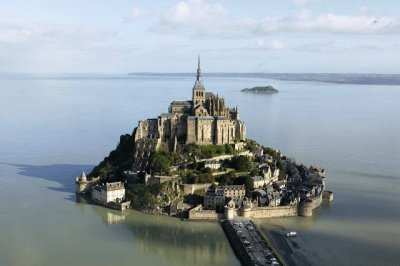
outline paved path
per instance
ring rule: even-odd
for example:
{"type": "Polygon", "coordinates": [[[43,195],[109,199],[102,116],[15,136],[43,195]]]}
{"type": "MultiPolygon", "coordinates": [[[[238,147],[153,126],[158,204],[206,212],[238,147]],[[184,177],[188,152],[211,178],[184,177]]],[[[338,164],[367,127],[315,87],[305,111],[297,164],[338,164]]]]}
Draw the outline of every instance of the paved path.
{"type": "Polygon", "coordinates": [[[237,235],[241,240],[242,243],[254,264],[255,265],[279,265],[277,261],[276,262],[276,257],[266,243],[252,222],[248,219],[236,219],[229,221],[231,225],[235,230],[237,235]]]}

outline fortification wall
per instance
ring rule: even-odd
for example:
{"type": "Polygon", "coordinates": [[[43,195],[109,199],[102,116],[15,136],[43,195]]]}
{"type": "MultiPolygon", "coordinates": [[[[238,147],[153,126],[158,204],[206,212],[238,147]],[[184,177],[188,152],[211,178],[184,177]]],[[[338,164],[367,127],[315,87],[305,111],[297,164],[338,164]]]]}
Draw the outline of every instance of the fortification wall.
{"type": "Polygon", "coordinates": [[[323,201],[329,202],[333,201],[333,192],[331,191],[323,191],[322,196],[323,201]]]}
{"type": "Polygon", "coordinates": [[[321,193],[320,195],[314,198],[310,201],[305,202],[301,202],[299,205],[299,211],[298,211],[300,216],[310,217],[313,213],[313,209],[314,209],[320,206],[322,203],[323,198],[321,193]]]}
{"type": "Polygon", "coordinates": [[[267,207],[258,207],[250,209],[248,214],[250,218],[267,218],[280,217],[297,216],[298,214],[298,210],[297,205],[292,205],[294,206],[287,206],[267,207]]]}
{"type": "Polygon", "coordinates": [[[209,188],[212,184],[213,183],[207,183],[203,184],[185,184],[184,183],[183,188],[185,195],[189,194],[193,194],[194,192],[194,191],[203,189],[205,190],[209,188]]]}
{"type": "Polygon", "coordinates": [[[224,213],[216,213],[216,211],[214,210],[192,210],[190,211],[189,212],[188,219],[191,220],[213,220],[217,221],[224,218],[224,213]]]}

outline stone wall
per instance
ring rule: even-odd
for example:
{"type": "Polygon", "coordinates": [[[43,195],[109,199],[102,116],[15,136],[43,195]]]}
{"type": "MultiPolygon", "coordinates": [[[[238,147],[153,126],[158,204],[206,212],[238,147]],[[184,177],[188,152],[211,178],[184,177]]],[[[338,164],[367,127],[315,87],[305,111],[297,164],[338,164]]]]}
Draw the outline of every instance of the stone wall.
{"type": "Polygon", "coordinates": [[[202,209],[201,205],[198,206],[189,211],[188,215],[188,219],[191,220],[213,220],[217,221],[223,219],[224,217],[224,213],[218,213],[214,210],[206,210],[202,209]]]}
{"type": "Polygon", "coordinates": [[[314,198],[310,201],[304,201],[299,204],[299,215],[307,217],[312,216],[313,210],[314,209],[320,206],[322,202],[322,192],[320,195],[314,198]]]}
{"type": "Polygon", "coordinates": [[[292,205],[294,206],[287,206],[267,207],[258,207],[250,209],[248,214],[250,218],[267,218],[280,217],[297,216],[298,214],[298,210],[297,205],[292,205]]]}
{"type": "Polygon", "coordinates": [[[197,211],[191,211],[190,210],[188,219],[191,220],[213,220],[217,221],[222,219],[224,218],[224,214],[222,213],[216,213],[216,211],[214,210],[199,210],[197,211]]]}
{"type": "Polygon", "coordinates": [[[213,184],[211,183],[207,183],[203,184],[185,184],[184,183],[183,188],[185,195],[192,194],[197,190],[201,190],[202,189],[206,190],[213,184]]]}

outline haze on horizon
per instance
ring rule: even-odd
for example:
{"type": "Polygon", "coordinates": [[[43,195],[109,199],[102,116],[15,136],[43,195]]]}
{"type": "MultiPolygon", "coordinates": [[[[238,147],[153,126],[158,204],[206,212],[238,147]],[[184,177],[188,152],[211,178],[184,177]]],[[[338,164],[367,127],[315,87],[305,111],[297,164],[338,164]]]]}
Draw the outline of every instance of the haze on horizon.
{"type": "Polygon", "coordinates": [[[113,1],[108,0],[88,1],[68,0],[8,1],[0,0],[0,72],[57,73],[117,73],[140,72],[190,72],[195,70],[198,53],[202,58],[202,67],[205,72],[333,73],[397,73],[400,66],[400,1],[392,0],[376,1],[312,0],[248,1],[249,2],[223,0],[219,1],[193,0],[152,2],[143,0],[129,1],[125,0],[113,1]]]}

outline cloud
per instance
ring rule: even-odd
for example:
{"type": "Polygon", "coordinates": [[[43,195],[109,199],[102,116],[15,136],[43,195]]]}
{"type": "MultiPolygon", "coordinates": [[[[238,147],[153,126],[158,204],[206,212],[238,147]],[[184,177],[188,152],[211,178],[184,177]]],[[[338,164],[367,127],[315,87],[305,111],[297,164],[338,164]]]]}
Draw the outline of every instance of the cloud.
{"type": "Polygon", "coordinates": [[[188,1],[181,1],[162,15],[156,25],[151,28],[155,31],[163,33],[171,33],[183,31],[185,32],[189,32],[193,30],[202,35],[209,35],[214,33],[212,25],[221,25],[229,21],[227,16],[228,12],[223,5],[218,3],[214,4],[208,4],[200,0],[192,0],[188,1]]]}
{"type": "Polygon", "coordinates": [[[308,3],[309,2],[311,1],[309,0],[292,0],[292,4],[293,3],[296,5],[304,5],[308,3]]]}
{"type": "Polygon", "coordinates": [[[131,12],[132,19],[135,20],[139,20],[148,15],[148,11],[143,9],[139,7],[134,7],[131,12]]]}
{"type": "Polygon", "coordinates": [[[271,41],[267,42],[262,39],[258,39],[256,42],[256,49],[261,50],[281,50],[287,48],[287,46],[281,41],[276,39],[271,41]]]}
{"type": "Polygon", "coordinates": [[[260,37],[276,33],[303,33],[352,34],[356,35],[379,34],[400,34],[400,22],[397,18],[385,16],[377,16],[369,15],[365,12],[357,15],[339,15],[331,13],[325,13],[313,16],[308,8],[301,10],[296,16],[288,17],[267,17],[260,19],[232,18],[229,14],[228,10],[221,4],[215,3],[209,4],[201,0],[193,0],[189,1],[182,1],[161,15],[156,24],[152,26],[151,30],[159,33],[172,34],[188,34],[194,36],[212,36],[222,38],[260,37]]]}
{"type": "Polygon", "coordinates": [[[90,27],[92,28],[79,27],[75,27],[68,25],[51,25],[25,22],[25,23],[20,22],[18,23],[0,23],[0,43],[19,43],[38,42],[42,43],[57,42],[69,43],[74,42],[81,42],[85,43],[90,42],[100,42],[108,40],[117,34],[113,31],[102,28],[90,27]]]}

